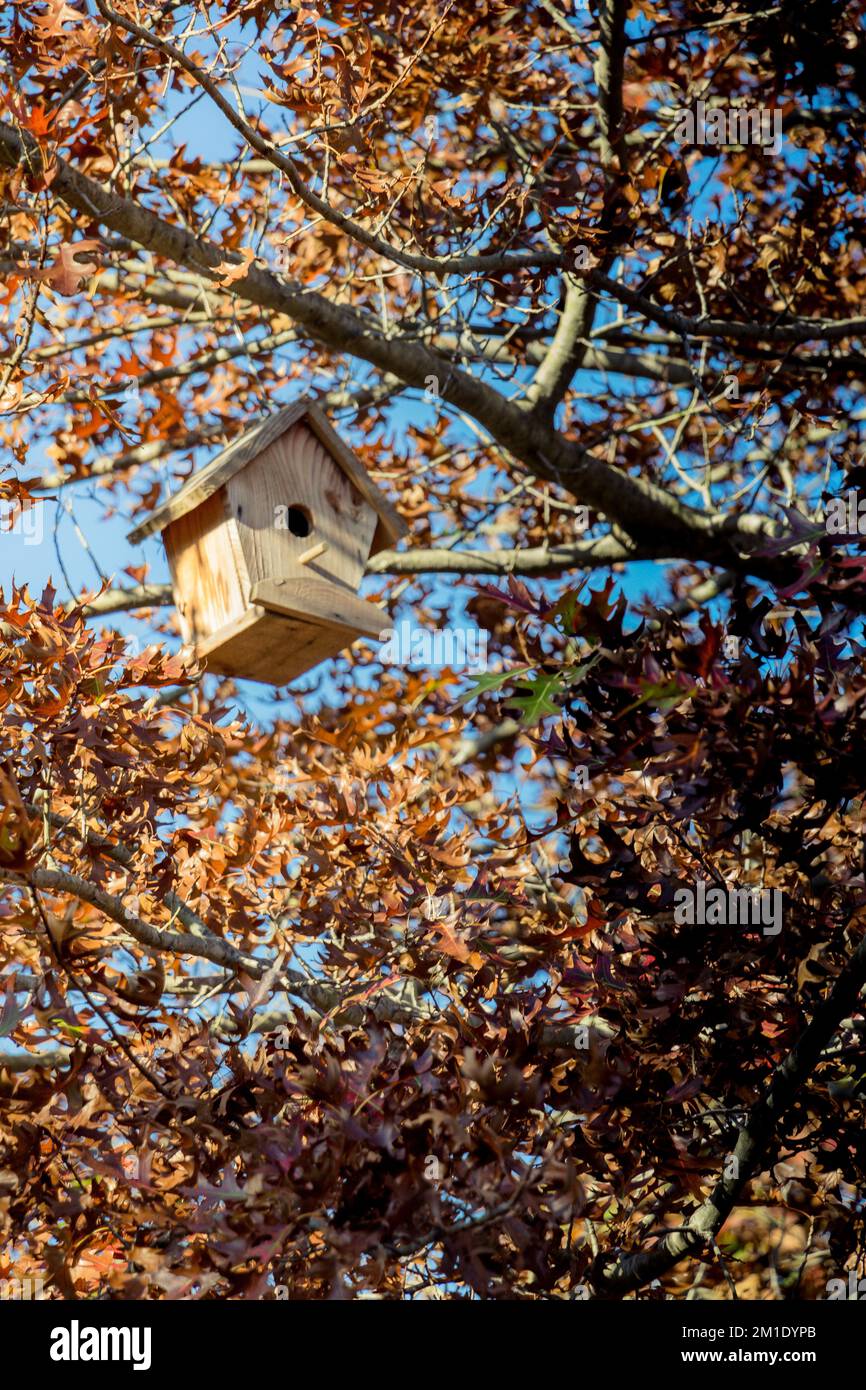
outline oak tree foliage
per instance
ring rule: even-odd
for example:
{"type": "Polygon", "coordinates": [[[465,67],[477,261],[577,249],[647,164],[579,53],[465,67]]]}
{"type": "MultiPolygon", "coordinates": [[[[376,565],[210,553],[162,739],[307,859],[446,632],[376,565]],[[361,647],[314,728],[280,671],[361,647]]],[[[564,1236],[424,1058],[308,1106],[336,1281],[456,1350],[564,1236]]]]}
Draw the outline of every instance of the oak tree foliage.
{"type": "Polygon", "coordinates": [[[29,584],[23,547],[0,583],[0,1274],[45,1271],[51,1297],[174,1298],[411,1298],[819,1297],[862,1258],[864,871],[866,565],[859,533],[827,530],[827,506],[863,487],[865,53],[862,0],[634,0],[350,0],[164,5],[135,0],[29,0],[3,10],[0,149],[2,517],[43,517],[43,549],[58,541],[51,586],[29,584]],[[117,551],[118,517],[131,525],[252,418],[302,392],[316,396],[411,527],[406,543],[372,560],[364,592],[423,627],[470,626],[488,633],[488,673],[382,664],[372,642],[273,695],[202,673],[182,655],[159,544],[117,551]],[[781,894],[783,930],[678,922],[676,892],[698,882],[781,894]],[[782,149],[773,152],[744,120],[738,143],[685,142],[675,131],[700,101],[710,110],[781,113],[782,149]]]}

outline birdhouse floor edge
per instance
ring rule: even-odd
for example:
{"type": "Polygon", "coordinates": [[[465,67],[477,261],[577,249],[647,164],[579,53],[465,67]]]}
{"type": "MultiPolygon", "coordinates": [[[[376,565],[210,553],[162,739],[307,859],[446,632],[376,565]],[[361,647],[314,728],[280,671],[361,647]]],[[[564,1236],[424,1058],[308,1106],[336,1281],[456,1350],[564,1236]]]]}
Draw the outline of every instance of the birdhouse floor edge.
{"type": "Polygon", "coordinates": [[[364,600],[341,586],[328,581],[314,578],[295,578],[291,579],[266,579],[253,584],[250,596],[252,602],[274,611],[321,625],[353,630],[358,635],[377,637],[381,631],[389,626],[389,616],[377,606],[364,600]]]}
{"type": "Polygon", "coordinates": [[[324,661],[336,656],[360,637],[375,637],[390,624],[385,611],[336,586],[316,579],[278,583],[264,580],[252,588],[250,605],[245,612],[206,637],[199,637],[192,645],[196,656],[209,672],[280,686],[289,683],[324,661]]]}

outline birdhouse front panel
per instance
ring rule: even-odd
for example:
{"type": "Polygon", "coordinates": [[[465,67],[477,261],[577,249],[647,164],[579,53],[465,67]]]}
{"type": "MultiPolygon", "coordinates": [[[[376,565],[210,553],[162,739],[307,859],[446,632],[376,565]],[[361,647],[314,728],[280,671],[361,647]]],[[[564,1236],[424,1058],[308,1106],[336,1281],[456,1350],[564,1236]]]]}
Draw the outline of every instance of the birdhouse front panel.
{"type": "Polygon", "coordinates": [[[379,518],[306,423],[300,422],[278,438],[227,483],[229,509],[235,523],[251,585],[272,579],[297,580],[317,577],[356,592],[364,572],[379,518]]]}

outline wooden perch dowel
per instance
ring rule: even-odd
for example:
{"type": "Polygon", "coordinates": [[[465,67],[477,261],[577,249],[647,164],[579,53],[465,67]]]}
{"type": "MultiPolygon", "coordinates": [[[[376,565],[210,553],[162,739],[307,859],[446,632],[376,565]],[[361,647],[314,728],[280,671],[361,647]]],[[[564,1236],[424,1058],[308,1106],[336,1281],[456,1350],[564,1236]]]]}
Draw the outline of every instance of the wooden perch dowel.
{"type": "Polygon", "coordinates": [[[328,550],[327,542],[320,541],[303,552],[297,559],[297,563],[301,565],[305,565],[324,554],[328,550]]]}

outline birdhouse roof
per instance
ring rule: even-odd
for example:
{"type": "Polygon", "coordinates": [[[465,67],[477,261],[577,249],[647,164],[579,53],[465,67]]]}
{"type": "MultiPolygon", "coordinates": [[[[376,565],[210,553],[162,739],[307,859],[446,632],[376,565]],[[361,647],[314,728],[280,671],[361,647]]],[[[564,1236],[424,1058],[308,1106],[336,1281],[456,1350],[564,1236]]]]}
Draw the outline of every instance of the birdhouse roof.
{"type": "Polygon", "coordinates": [[[407,527],[385,496],[372,480],[363,464],[340,438],[316,403],[304,398],[264,417],[238,436],[203,467],[192,474],[178,492],[154,510],[129,533],[128,540],[134,544],[169,525],[207,500],[291,427],[302,420],[310,428],[334,460],[377,514],[379,519],[374,542],[374,551],[387,547],[406,534],[407,527]]]}

